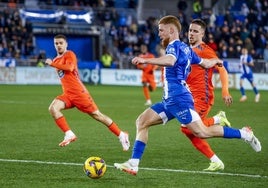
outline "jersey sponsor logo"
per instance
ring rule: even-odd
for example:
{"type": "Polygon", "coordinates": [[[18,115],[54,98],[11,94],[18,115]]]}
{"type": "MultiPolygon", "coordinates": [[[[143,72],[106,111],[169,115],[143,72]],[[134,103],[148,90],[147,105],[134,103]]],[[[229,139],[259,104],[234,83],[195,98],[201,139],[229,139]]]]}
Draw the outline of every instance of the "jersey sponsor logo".
{"type": "Polygon", "coordinates": [[[181,119],[186,119],[187,117],[187,115],[189,111],[190,110],[186,109],[185,110],[177,112],[177,114],[180,118],[181,116],[181,119]]]}
{"type": "Polygon", "coordinates": [[[59,78],[63,78],[65,73],[63,70],[58,70],[58,74],[59,78]]]}
{"type": "Polygon", "coordinates": [[[171,47],[167,49],[167,54],[175,54],[175,48],[173,47],[171,47]]]}
{"type": "Polygon", "coordinates": [[[185,54],[189,54],[190,52],[190,48],[189,47],[185,47],[183,50],[185,54]]]}

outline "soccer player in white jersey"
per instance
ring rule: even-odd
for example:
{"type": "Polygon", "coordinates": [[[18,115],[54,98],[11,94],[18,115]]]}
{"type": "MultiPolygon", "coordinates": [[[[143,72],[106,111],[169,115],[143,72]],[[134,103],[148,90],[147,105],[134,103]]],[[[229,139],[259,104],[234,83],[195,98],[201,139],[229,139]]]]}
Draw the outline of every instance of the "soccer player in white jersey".
{"type": "Polygon", "coordinates": [[[140,57],[135,57],[131,60],[133,64],[141,64],[145,63],[164,66],[164,87],[163,85],[164,92],[162,101],[154,104],[141,113],[136,121],[136,139],[132,150],[132,154],[130,159],[123,163],[114,163],[114,166],[118,169],[133,175],[137,175],[139,164],[148,141],[148,132],[150,127],[159,124],[164,124],[175,118],[182,124],[192,131],[195,136],[202,138],[220,137],[227,138],[236,138],[244,140],[250,144],[253,149],[257,152],[261,151],[261,145],[258,139],[254,136],[253,132],[248,126],[241,129],[237,129],[216,125],[208,127],[204,126],[203,122],[198,114],[194,109],[194,104],[192,96],[185,81],[190,71],[190,64],[198,64],[206,69],[217,64],[221,67],[222,61],[218,59],[203,59],[197,56],[188,45],[180,41],[179,36],[181,29],[181,24],[177,17],[173,16],[165,16],[159,20],[159,35],[162,44],[166,51],[166,55],[156,58],[145,59],[140,57]]]}
{"type": "Polygon", "coordinates": [[[240,67],[242,74],[240,78],[240,90],[242,97],[240,98],[240,102],[243,102],[247,100],[247,98],[244,87],[243,88],[244,79],[247,79],[250,83],[252,87],[255,94],[255,102],[259,102],[260,98],[260,94],[253,80],[253,73],[251,67],[255,66],[254,65],[253,59],[251,55],[248,54],[248,51],[244,46],[241,50],[240,63],[240,67]]]}

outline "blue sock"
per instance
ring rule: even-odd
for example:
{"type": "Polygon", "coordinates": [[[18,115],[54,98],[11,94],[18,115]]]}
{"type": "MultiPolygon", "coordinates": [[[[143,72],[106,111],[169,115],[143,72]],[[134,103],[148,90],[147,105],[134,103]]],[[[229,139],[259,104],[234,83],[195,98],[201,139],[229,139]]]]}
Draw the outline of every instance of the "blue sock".
{"type": "Polygon", "coordinates": [[[253,90],[255,94],[258,94],[259,93],[256,87],[254,87],[253,90]]]}
{"type": "Polygon", "coordinates": [[[239,130],[238,129],[234,129],[229,127],[224,126],[223,128],[224,132],[223,137],[226,138],[241,138],[241,134],[239,130]]]}
{"type": "Polygon", "coordinates": [[[245,95],[245,91],[244,87],[240,87],[240,89],[241,95],[245,95]]]}
{"type": "Polygon", "coordinates": [[[142,156],[145,149],[146,144],[144,142],[137,140],[136,140],[134,144],[134,145],[132,153],[132,158],[135,159],[141,159],[142,156]]]}

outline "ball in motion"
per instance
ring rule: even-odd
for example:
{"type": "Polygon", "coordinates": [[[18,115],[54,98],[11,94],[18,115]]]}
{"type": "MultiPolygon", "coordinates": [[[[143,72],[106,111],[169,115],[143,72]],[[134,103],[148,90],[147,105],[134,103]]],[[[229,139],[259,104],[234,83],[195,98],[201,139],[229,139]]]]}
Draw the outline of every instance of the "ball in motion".
{"type": "Polygon", "coordinates": [[[105,174],[106,170],[106,164],[104,160],[102,158],[98,157],[90,157],[85,161],[84,166],[84,171],[85,173],[89,178],[96,179],[100,178],[105,174]]]}

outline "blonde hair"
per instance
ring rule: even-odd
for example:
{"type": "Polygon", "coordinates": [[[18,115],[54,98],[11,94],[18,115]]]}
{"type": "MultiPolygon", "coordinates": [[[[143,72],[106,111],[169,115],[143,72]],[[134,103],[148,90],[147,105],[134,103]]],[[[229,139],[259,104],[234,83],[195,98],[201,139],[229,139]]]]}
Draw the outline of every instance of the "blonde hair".
{"type": "Polygon", "coordinates": [[[181,30],[181,24],[178,18],[174,16],[170,15],[166,16],[165,16],[160,19],[158,24],[162,24],[166,25],[169,24],[173,24],[177,29],[180,34],[181,30]]]}

